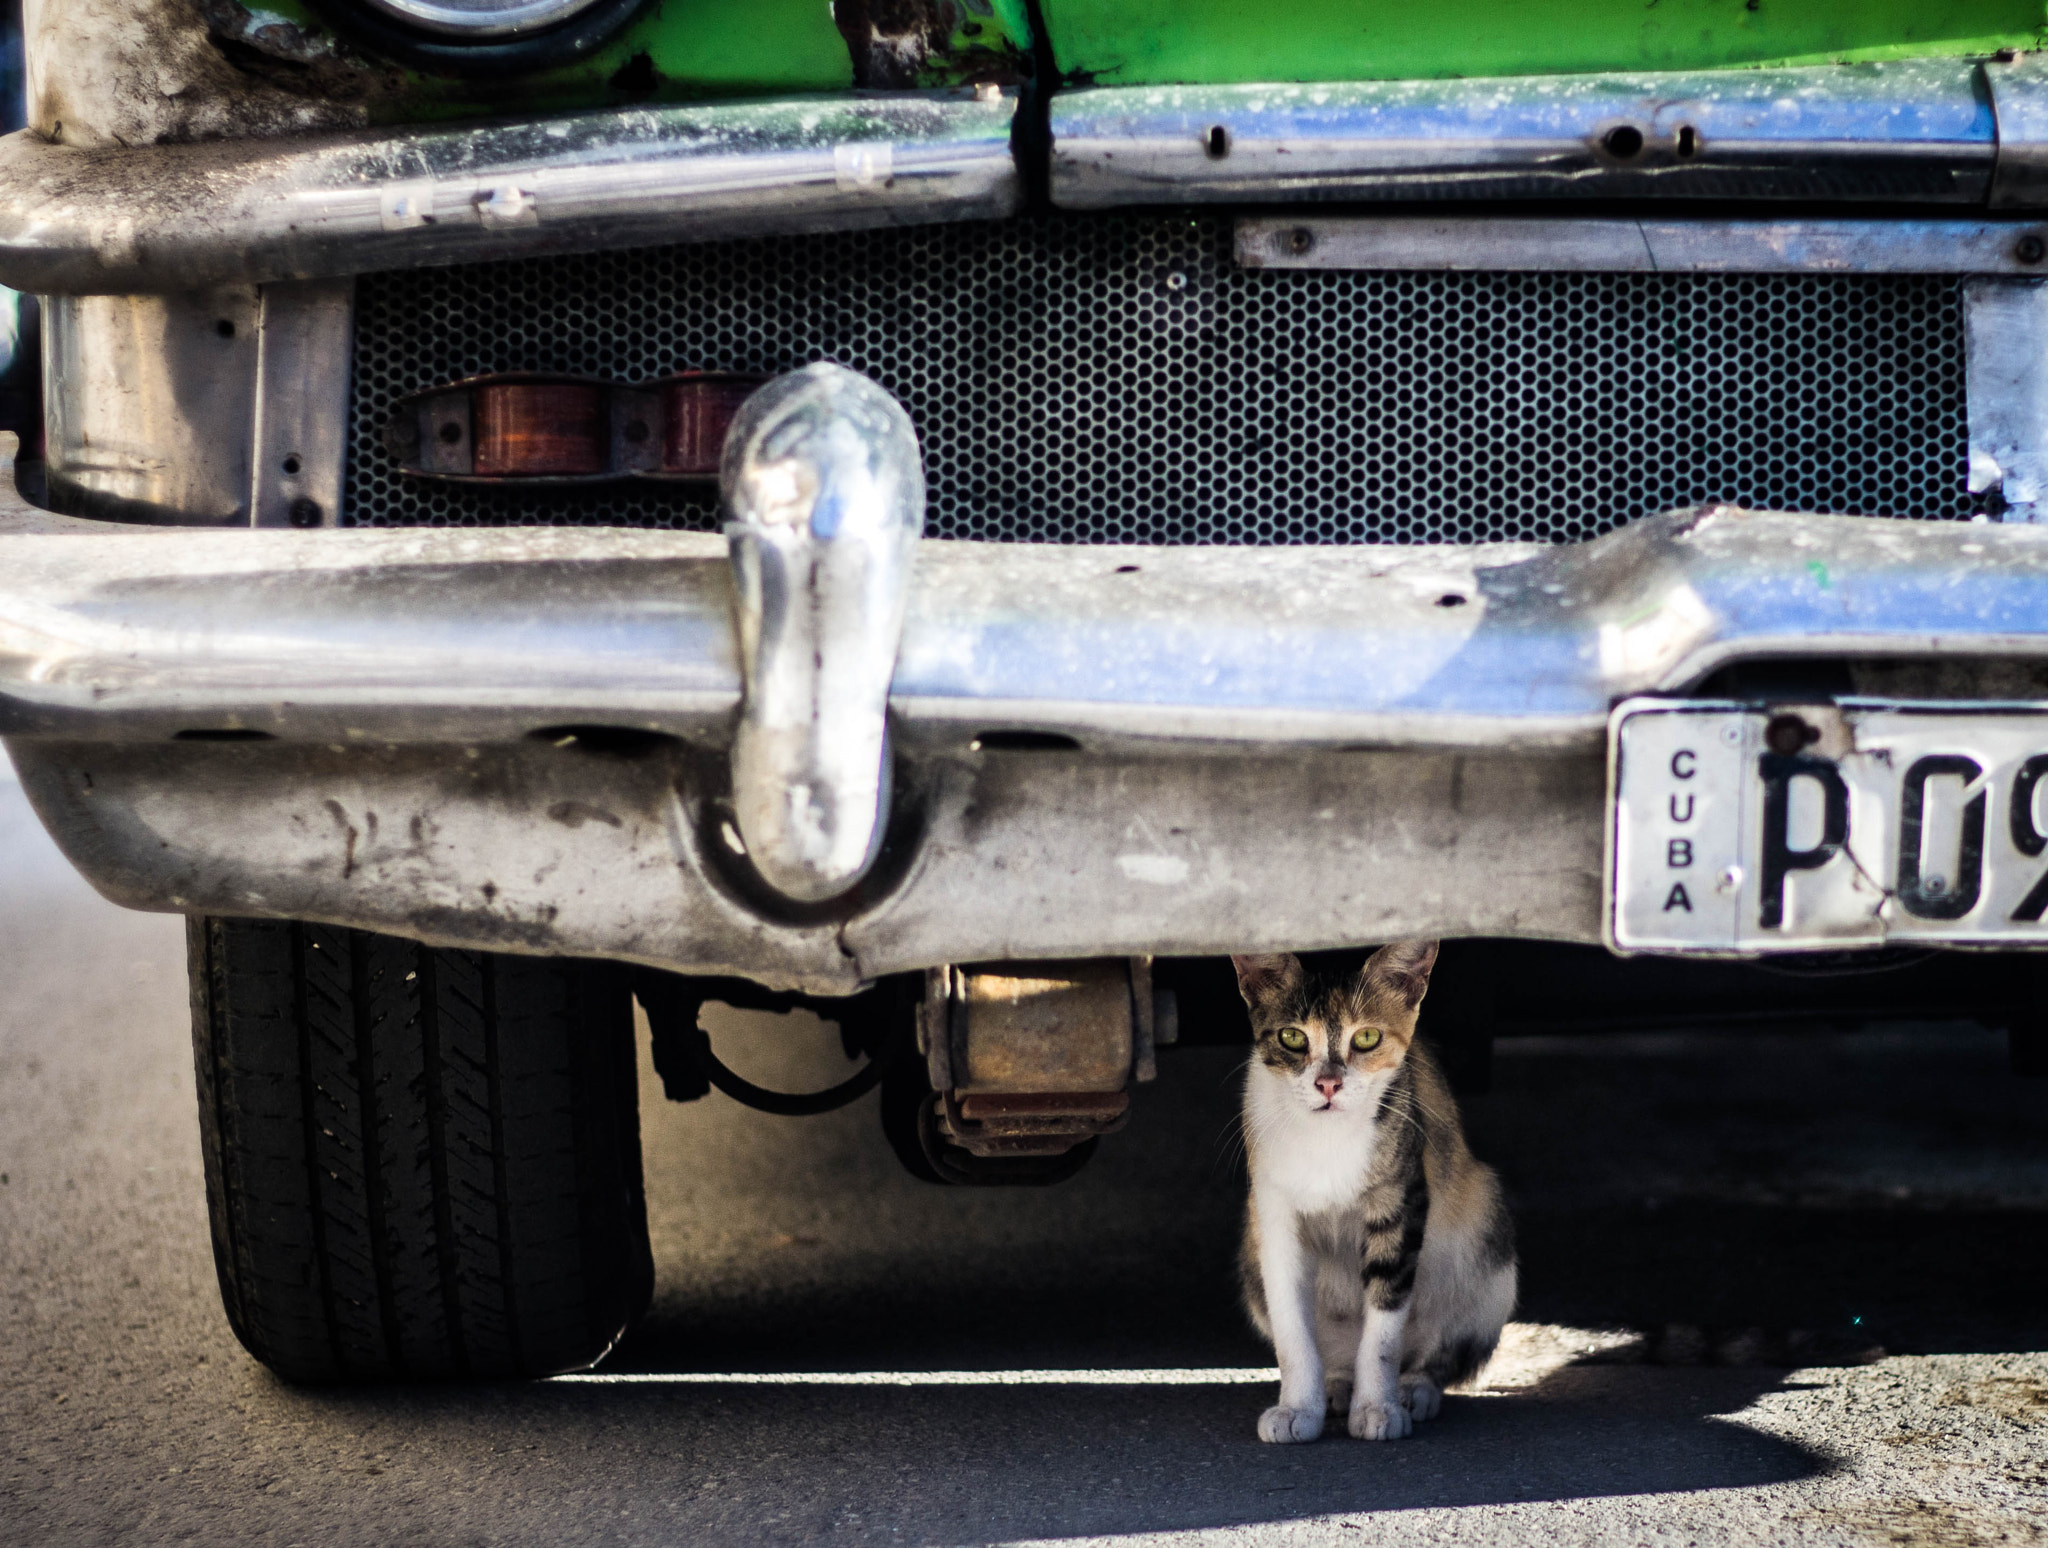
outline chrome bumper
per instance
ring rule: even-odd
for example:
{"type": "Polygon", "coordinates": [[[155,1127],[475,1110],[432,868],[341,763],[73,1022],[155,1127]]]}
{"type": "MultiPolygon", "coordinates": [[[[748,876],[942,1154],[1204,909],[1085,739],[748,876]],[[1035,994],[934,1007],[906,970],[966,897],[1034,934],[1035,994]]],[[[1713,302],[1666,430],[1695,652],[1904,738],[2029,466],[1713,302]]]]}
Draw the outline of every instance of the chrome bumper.
{"type": "MultiPolygon", "coordinates": [[[[54,295],[137,294],[354,275],[379,270],[682,241],[986,218],[1019,211],[1035,176],[1056,208],[1514,199],[1797,200],[1818,211],[1847,202],[2022,212],[2048,207],[2048,55],[2007,60],[1947,59],[1696,73],[1067,89],[1051,95],[1043,122],[994,89],[830,95],[101,150],[51,143],[30,130],[0,138],[0,285],[54,295]]],[[[1935,270],[1948,273],[1959,258],[1935,252],[1935,270]]]]}
{"type": "Polygon", "coordinates": [[[744,688],[724,538],[617,530],[167,531],[72,521],[16,505],[0,517],[0,730],[39,812],[71,859],[107,895],[130,906],[327,920],[469,947],[596,955],[836,993],[881,974],[960,960],[1319,947],[1437,933],[1598,941],[1607,710],[1627,695],[1685,691],[1729,662],[1794,657],[2048,659],[2048,530],[1708,510],[1660,517],[1578,548],[1132,549],[921,543],[888,704],[896,757],[894,814],[879,858],[858,890],[829,904],[797,905],[762,890],[737,863],[728,760],[744,688]]]}

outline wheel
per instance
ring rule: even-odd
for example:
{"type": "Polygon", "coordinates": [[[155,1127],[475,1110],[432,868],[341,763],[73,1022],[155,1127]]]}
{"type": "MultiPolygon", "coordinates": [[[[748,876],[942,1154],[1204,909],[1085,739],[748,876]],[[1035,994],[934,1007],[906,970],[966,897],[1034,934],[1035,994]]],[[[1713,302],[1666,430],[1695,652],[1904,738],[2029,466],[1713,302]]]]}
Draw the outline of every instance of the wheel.
{"type": "Polygon", "coordinates": [[[646,1308],[653,1287],[640,1158],[631,1002],[624,975],[602,964],[437,949],[364,932],[300,923],[194,918],[188,938],[203,1153],[217,1270],[232,1330],[257,1359],[294,1381],[533,1376],[584,1368],[598,1360],[646,1308]]]}

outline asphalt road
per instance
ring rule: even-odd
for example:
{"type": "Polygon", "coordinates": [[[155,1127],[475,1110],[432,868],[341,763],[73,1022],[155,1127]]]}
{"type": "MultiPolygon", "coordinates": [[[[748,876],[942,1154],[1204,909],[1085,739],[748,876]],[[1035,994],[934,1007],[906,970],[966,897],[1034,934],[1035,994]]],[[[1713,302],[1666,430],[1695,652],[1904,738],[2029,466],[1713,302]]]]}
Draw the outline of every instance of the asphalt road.
{"type": "MultiPolygon", "coordinates": [[[[1268,1362],[1236,1311],[1229,1267],[1242,1187],[1231,1138],[1235,1061],[1227,1050],[1177,1051],[1084,1176],[1050,1192],[939,1191],[898,1173],[868,1103],[812,1121],[756,1116],[719,1097],[671,1107],[642,1071],[659,1292],[652,1318],[593,1378],[466,1388],[306,1389],[282,1385],[240,1351],[220,1314],[206,1240],[178,921],[109,907],[66,870],[0,774],[0,1540],[9,1543],[968,1543],[1041,1540],[1203,1543],[1738,1543],[1995,1545],[2048,1544],[2048,1083],[2009,1079],[1996,1037],[1955,1027],[1857,1036],[1555,1039],[1502,1044],[1493,1092],[1467,1103],[1474,1143],[1508,1178],[1523,1232],[1523,1317],[1488,1382],[1409,1442],[1263,1447],[1252,1426],[1271,1389],[1233,1374],[1268,1362]]],[[[846,1068],[820,1028],[733,1016],[718,1032],[721,1052],[758,1078],[818,1085],[846,1068]]]]}

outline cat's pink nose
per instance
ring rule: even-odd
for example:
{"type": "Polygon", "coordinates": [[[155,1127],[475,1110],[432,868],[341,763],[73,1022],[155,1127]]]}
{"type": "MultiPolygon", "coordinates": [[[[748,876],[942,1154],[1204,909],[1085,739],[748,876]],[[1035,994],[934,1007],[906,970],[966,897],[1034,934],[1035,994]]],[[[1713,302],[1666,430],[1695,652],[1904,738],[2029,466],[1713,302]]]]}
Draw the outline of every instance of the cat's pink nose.
{"type": "Polygon", "coordinates": [[[1318,1092],[1323,1095],[1326,1101],[1332,1100],[1343,1084],[1342,1076],[1335,1075],[1317,1076],[1315,1083],[1318,1092]]]}

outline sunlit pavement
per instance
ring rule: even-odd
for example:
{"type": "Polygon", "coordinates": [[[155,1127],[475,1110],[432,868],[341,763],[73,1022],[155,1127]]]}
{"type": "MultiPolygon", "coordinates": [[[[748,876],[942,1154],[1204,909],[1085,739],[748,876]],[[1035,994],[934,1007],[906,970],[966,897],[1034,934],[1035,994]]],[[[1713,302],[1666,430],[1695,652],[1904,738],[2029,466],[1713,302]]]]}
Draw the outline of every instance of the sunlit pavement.
{"type": "MultiPolygon", "coordinates": [[[[1227,1050],[1178,1051],[1083,1177],[1049,1192],[941,1191],[899,1174],[867,1102],[818,1120],[756,1116],[719,1097],[671,1107],[642,1072],[659,1293],[653,1317],[593,1378],[466,1388],[291,1389],[248,1360],[227,1330],[213,1286],[197,1148],[179,920],[116,910],[72,876],[0,774],[0,1541],[11,1543],[962,1543],[1103,1538],[1172,1543],[1603,1542],[2003,1545],[2048,1541],[2048,1082],[2012,1081],[1995,1036],[1956,1028],[1868,1036],[1585,1039],[1502,1044],[1494,1092],[1468,1103],[1475,1145],[1503,1168],[1517,1200],[1524,1241],[1524,1317],[1483,1393],[1457,1398],[1411,1442],[1263,1448],[1252,1435],[1269,1357],[1243,1327],[1229,1276],[1241,1189],[1230,1131],[1235,1060],[1227,1050]]],[[[732,1016],[719,1029],[724,1056],[758,1079],[815,1086],[845,1071],[833,1037],[814,1026],[732,1016]]]]}

